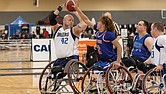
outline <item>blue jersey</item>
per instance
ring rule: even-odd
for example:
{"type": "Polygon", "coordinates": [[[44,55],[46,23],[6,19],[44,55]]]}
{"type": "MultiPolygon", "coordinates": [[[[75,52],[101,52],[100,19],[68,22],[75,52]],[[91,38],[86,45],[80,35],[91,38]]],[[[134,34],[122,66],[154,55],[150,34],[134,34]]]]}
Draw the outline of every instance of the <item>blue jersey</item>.
{"type": "Polygon", "coordinates": [[[145,39],[148,37],[150,37],[149,33],[148,35],[147,33],[144,37],[140,38],[139,35],[137,35],[134,41],[133,49],[132,54],[132,56],[136,57],[140,59],[142,60],[140,61],[146,61],[144,60],[148,59],[151,54],[151,53],[144,44],[145,39]]]}
{"type": "MultiPolygon", "coordinates": [[[[96,45],[98,50],[99,56],[101,60],[106,60],[111,59],[112,61],[116,61],[117,56],[113,48],[112,40],[113,42],[116,38],[115,33],[110,31],[106,31],[102,32],[97,31],[96,36],[96,45]]],[[[95,30],[95,27],[94,28],[95,30]]]]}

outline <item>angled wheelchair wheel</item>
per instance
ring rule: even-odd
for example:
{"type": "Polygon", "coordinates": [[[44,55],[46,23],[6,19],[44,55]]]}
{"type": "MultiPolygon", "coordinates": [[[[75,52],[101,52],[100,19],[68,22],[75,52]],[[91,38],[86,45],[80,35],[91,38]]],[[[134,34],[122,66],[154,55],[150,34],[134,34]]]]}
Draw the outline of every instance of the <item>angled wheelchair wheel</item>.
{"type": "Polygon", "coordinates": [[[64,81],[66,80],[62,79],[65,75],[62,71],[64,70],[61,70],[55,74],[54,71],[55,67],[54,69],[53,66],[54,62],[50,62],[43,70],[40,76],[39,81],[39,89],[41,93],[42,94],[55,94],[60,91],[61,88],[62,90],[63,86],[60,84],[64,81]]]}
{"type": "Polygon", "coordinates": [[[83,77],[83,76],[87,70],[87,67],[82,63],[78,61],[69,61],[67,65],[67,73],[69,85],[70,85],[74,93],[74,94],[78,94],[81,93],[81,85],[83,77]]]}
{"type": "Polygon", "coordinates": [[[106,86],[110,94],[130,94],[130,90],[132,83],[133,80],[132,77],[129,72],[125,67],[113,64],[112,63],[108,69],[107,68],[105,80],[106,82],[106,86]]]}
{"type": "Polygon", "coordinates": [[[55,88],[55,89],[59,88],[55,86],[55,87],[52,87],[53,86],[54,86],[54,81],[53,74],[51,72],[52,67],[53,63],[52,61],[51,63],[50,63],[47,65],[46,66],[43,70],[40,76],[39,81],[39,89],[41,93],[42,94],[54,93],[53,90],[55,88]]]}
{"type": "Polygon", "coordinates": [[[98,67],[93,66],[89,68],[83,77],[82,83],[81,85],[81,89],[83,94],[107,94],[107,90],[105,86],[105,72],[102,70],[98,69],[98,67]]]}
{"type": "Polygon", "coordinates": [[[149,70],[146,74],[143,79],[142,86],[144,94],[166,94],[164,92],[165,88],[164,83],[164,78],[162,76],[162,71],[156,70],[156,68],[149,70]]]}

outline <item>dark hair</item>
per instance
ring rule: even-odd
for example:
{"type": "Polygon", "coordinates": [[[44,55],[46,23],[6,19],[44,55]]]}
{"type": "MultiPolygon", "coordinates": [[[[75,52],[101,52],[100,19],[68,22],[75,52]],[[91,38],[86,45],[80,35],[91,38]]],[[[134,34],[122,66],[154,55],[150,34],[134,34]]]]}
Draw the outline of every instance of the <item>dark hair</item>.
{"type": "Polygon", "coordinates": [[[146,30],[149,34],[150,30],[150,26],[149,23],[145,20],[140,20],[144,22],[144,24],[143,24],[146,28],[146,30]]]}
{"type": "Polygon", "coordinates": [[[160,22],[154,22],[152,23],[153,27],[153,28],[157,28],[157,30],[164,32],[164,24],[160,22]]]}
{"type": "Polygon", "coordinates": [[[101,19],[100,20],[105,26],[105,30],[113,32],[115,32],[115,27],[113,21],[107,16],[103,16],[99,18],[101,19]]]}

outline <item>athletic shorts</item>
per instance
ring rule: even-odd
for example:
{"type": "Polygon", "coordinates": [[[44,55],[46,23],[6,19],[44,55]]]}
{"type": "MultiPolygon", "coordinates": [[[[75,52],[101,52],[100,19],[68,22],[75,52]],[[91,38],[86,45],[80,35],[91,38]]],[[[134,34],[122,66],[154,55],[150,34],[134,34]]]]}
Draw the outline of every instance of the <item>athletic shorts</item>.
{"type": "Polygon", "coordinates": [[[57,66],[61,65],[64,66],[72,59],[77,59],[78,61],[79,57],[80,56],[74,55],[72,56],[63,58],[59,58],[56,60],[52,62],[54,62],[53,66],[57,66]]]}
{"type": "Polygon", "coordinates": [[[99,61],[95,63],[94,66],[96,65],[102,67],[102,68],[105,72],[109,67],[111,63],[108,61],[99,61]]]}
{"type": "Polygon", "coordinates": [[[136,58],[132,58],[134,57],[130,58],[123,58],[122,60],[123,64],[127,67],[134,66],[136,69],[136,67],[144,73],[145,73],[151,69],[155,67],[155,65],[151,64],[147,65],[146,66],[144,62],[136,58]]]}

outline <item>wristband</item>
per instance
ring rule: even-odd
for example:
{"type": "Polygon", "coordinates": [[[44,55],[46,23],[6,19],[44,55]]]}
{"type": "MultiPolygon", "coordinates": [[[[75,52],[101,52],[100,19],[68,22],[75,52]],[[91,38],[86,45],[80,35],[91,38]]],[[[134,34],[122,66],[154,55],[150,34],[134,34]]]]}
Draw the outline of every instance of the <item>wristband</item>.
{"type": "Polygon", "coordinates": [[[59,5],[57,9],[59,12],[62,11],[62,7],[60,6],[59,5]]]}

